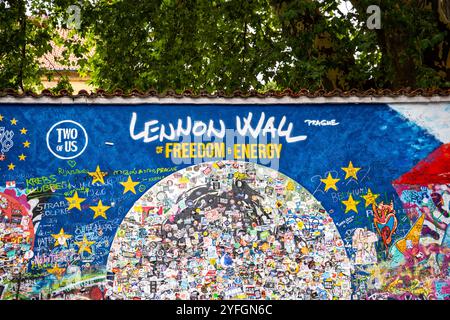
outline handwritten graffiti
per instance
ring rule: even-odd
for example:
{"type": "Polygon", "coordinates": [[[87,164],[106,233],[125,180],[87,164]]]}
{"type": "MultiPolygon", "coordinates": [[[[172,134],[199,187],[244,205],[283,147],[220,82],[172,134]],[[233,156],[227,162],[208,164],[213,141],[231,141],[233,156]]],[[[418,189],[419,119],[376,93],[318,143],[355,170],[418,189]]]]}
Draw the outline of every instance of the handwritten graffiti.
{"type": "Polygon", "coordinates": [[[450,178],[448,133],[450,118],[449,106],[416,104],[407,110],[398,105],[303,105],[246,106],[157,104],[91,106],[87,105],[42,105],[38,108],[10,104],[0,106],[0,299],[385,299],[450,299],[450,293],[450,178]],[[207,159],[207,148],[223,155],[220,159],[207,159]],[[276,167],[269,161],[272,156],[278,161],[276,167]],[[441,121],[431,121],[437,113],[441,121]]]}

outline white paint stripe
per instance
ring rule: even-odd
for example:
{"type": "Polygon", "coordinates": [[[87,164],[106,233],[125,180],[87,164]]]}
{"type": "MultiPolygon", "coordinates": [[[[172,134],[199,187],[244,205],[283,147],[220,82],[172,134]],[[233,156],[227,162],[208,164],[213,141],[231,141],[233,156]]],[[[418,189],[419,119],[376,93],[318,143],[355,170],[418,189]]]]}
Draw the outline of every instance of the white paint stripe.
{"type": "Polygon", "coordinates": [[[95,285],[99,285],[97,284],[102,281],[106,281],[106,275],[104,276],[99,276],[92,278],[80,281],[80,282],[70,284],[64,287],[58,289],[52,292],[52,294],[58,294],[64,291],[83,287],[91,287],[95,285]]]}
{"type": "Polygon", "coordinates": [[[422,127],[439,140],[444,143],[450,143],[450,103],[433,103],[431,104],[422,104],[418,105],[414,104],[391,104],[390,107],[398,112],[406,118],[422,127]]]}

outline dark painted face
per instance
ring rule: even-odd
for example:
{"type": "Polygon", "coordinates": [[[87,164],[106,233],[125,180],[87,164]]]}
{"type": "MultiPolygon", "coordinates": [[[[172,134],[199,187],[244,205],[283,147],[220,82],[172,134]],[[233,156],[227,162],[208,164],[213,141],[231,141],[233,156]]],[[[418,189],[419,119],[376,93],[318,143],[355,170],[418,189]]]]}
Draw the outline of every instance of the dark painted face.
{"type": "Polygon", "coordinates": [[[431,196],[431,198],[434,204],[437,208],[442,208],[443,204],[443,200],[442,196],[438,193],[432,193],[431,196]]]}

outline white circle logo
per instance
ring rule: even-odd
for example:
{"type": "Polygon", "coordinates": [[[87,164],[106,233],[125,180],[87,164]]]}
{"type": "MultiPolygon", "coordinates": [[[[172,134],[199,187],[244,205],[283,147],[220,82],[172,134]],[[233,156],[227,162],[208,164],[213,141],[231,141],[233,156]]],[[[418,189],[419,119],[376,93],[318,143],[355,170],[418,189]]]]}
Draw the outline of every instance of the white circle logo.
{"type": "Polygon", "coordinates": [[[64,120],[54,124],[47,133],[46,140],[49,151],[57,158],[66,160],[73,159],[81,155],[85,150],[88,144],[88,136],[86,131],[82,125],[72,120],[64,120]]]}

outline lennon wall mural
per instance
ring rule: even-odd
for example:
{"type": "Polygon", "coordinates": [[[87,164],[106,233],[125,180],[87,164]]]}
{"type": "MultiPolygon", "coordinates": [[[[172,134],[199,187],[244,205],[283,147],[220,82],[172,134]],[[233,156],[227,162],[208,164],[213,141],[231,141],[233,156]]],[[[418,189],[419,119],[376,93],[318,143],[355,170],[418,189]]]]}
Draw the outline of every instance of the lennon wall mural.
{"type": "Polygon", "coordinates": [[[430,103],[426,104],[220,105],[159,104],[119,105],[65,105],[1,104],[0,112],[0,299],[83,299],[102,300],[143,299],[304,299],[308,300],[391,299],[450,299],[450,230],[450,103],[430,103]]]}

